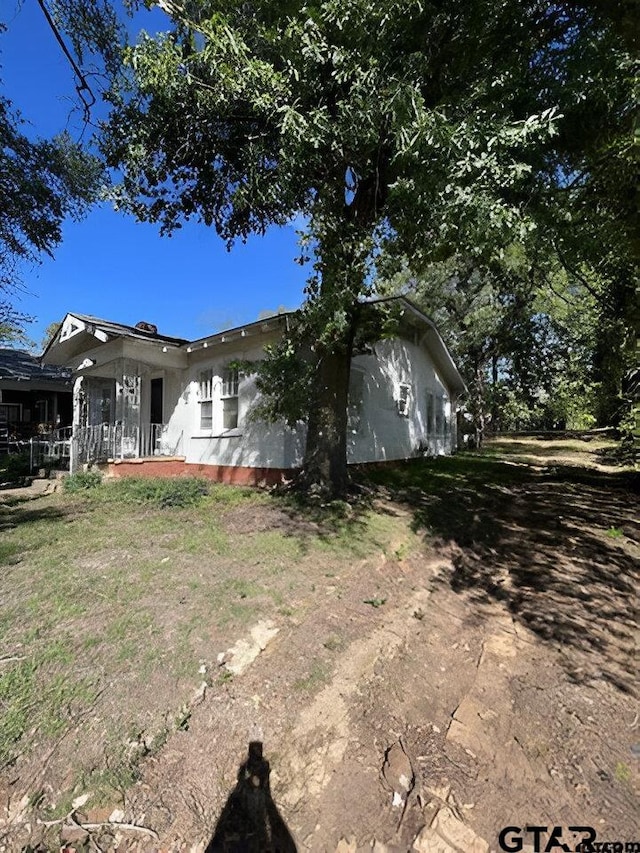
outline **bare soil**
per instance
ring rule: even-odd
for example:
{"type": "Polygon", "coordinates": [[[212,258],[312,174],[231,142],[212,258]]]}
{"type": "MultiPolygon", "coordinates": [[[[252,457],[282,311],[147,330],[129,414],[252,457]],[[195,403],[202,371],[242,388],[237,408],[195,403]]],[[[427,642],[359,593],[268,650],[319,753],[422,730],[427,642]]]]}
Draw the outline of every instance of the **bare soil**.
{"type": "MultiPolygon", "coordinates": [[[[254,599],[249,619],[232,625],[235,635],[204,644],[209,686],[178,731],[140,762],[140,779],[101,809],[77,809],[71,817],[45,827],[35,811],[16,813],[0,827],[0,851],[59,849],[63,840],[76,850],[203,851],[421,851],[471,853],[500,849],[498,835],[505,826],[590,826],[601,840],[640,841],[640,698],[638,692],[638,583],[640,571],[640,522],[637,474],[598,469],[597,450],[555,441],[551,454],[539,443],[517,448],[488,447],[488,453],[408,465],[377,477],[372,497],[376,514],[394,520],[387,546],[345,563],[330,552],[292,559],[281,571],[296,580],[294,612],[267,611],[278,633],[240,675],[228,678],[214,653],[245,637],[265,615],[268,596],[254,599]],[[90,824],[88,834],[74,824],[90,824]]],[[[224,528],[230,535],[278,529],[309,540],[323,531],[266,502],[257,507],[237,506],[224,513],[224,528]]],[[[245,566],[244,581],[287,589],[281,575],[263,576],[259,565],[245,566]]],[[[134,685],[131,701],[148,701],[134,685]]]]}

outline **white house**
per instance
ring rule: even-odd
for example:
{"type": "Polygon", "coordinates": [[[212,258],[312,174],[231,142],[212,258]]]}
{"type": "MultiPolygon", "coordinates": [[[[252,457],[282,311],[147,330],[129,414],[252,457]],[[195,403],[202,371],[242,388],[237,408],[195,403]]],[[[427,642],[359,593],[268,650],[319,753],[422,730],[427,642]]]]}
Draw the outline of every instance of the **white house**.
{"type": "MultiPolygon", "coordinates": [[[[239,374],[233,363],[260,360],[267,344],[277,341],[292,320],[292,313],[285,313],[192,341],[163,336],[148,322],[131,327],[78,314],[68,314],[42,356],[43,363],[70,366],[74,377],[72,471],[87,463],[103,464],[111,475],[158,475],[197,474],[228,482],[247,483],[275,482],[301,465],[305,442],[305,424],[293,428],[252,419],[249,415],[258,397],[255,376],[239,374]]],[[[448,454],[456,448],[456,413],[458,397],[466,390],[462,379],[434,323],[404,297],[395,297],[401,315],[398,338],[380,340],[353,357],[350,380],[348,463],[363,463],[397,460],[425,454],[448,454]]]]}

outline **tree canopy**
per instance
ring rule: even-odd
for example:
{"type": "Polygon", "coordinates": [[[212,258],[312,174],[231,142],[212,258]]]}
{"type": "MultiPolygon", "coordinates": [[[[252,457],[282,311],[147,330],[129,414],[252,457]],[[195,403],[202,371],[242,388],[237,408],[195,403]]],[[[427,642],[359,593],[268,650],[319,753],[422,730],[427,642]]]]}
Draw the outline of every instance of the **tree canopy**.
{"type": "MultiPolygon", "coordinates": [[[[308,346],[304,363],[311,372],[305,479],[338,494],[346,483],[346,408],[350,359],[360,299],[373,292],[378,258],[411,258],[412,265],[464,255],[485,266],[502,257],[507,246],[527,243],[536,229],[554,237],[557,254],[564,253],[577,272],[591,262],[584,244],[599,222],[610,255],[619,250],[627,260],[635,238],[632,181],[638,158],[631,145],[637,68],[622,17],[598,0],[549,3],[545,0],[374,0],[294,2],[216,0],[158,0],[168,17],[166,33],[140,36],[136,45],[123,46],[121,69],[114,65],[113,45],[92,19],[76,29],[94,50],[106,44],[113,83],[108,95],[112,110],[100,139],[106,162],[123,176],[113,195],[117,206],[170,232],[192,216],[213,227],[228,244],[302,214],[309,222],[302,251],[314,262],[300,327],[308,346]]],[[[73,29],[75,0],[57,0],[73,29]]],[[[277,356],[296,356],[296,348],[285,341],[277,356]]]]}
{"type": "Polygon", "coordinates": [[[21,286],[20,263],[37,263],[43,253],[50,254],[62,239],[62,223],[67,216],[78,217],[97,196],[102,170],[99,160],[88,153],[66,133],[49,140],[33,139],[23,132],[25,122],[6,95],[0,93],[0,338],[10,340],[19,337],[26,318],[15,306],[15,292],[21,286]]]}

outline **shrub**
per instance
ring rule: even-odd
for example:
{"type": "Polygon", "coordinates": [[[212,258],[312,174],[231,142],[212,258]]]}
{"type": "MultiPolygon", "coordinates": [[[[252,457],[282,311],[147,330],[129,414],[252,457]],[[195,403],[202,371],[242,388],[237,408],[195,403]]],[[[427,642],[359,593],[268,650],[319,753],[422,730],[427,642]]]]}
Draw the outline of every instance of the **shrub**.
{"type": "Polygon", "coordinates": [[[108,490],[108,499],[127,503],[148,504],[162,508],[177,507],[186,507],[196,505],[205,496],[209,493],[209,484],[207,480],[196,478],[188,478],[124,478],[110,483],[108,490]]]}
{"type": "Polygon", "coordinates": [[[17,480],[30,474],[30,453],[22,454],[7,454],[0,463],[0,479],[11,482],[17,480]]]}
{"type": "Polygon", "coordinates": [[[101,485],[102,481],[102,476],[97,472],[79,472],[63,479],[63,487],[64,491],[72,494],[95,489],[101,485]]]}

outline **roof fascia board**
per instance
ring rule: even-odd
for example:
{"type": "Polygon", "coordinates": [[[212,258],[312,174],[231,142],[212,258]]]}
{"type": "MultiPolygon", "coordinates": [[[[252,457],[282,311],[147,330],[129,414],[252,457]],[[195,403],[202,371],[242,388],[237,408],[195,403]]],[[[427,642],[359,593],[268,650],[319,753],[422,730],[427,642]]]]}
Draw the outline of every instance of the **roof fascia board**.
{"type": "Polygon", "coordinates": [[[440,363],[435,366],[440,367],[440,372],[451,388],[458,396],[467,392],[465,383],[435,323],[405,296],[396,297],[409,312],[423,323],[429,327],[424,336],[427,340],[436,361],[440,363]]]}
{"type": "Polygon", "coordinates": [[[142,362],[152,367],[161,369],[166,367],[183,369],[187,367],[187,355],[181,348],[164,344],[160,341],[154,340],[147,341],[136,338],[125,338],[121,339],[123,343],[123,353],[126,358],[142,362]]]}
{"type": "Polygon", "coordinates": [[[18,391],[22,393],[38,393],[42,391],[55,392],[70,392],[72,383],[70,379],[57,382],[50,380],[33,380],[26,377],[22,379],[0,379],[0,389],[4,391],[18,391]]]}
{"type": "Polygon", "coordinates": [[[186,352],[191,353],[201,349],[206,349],[220,344],[231,343],[251,336],[276,330],[284,324],[288,329],[289,318],[296,312],[286,312],[251,323],[213,334],[204,338],[197,339],[182,346],[186,352]]]}

